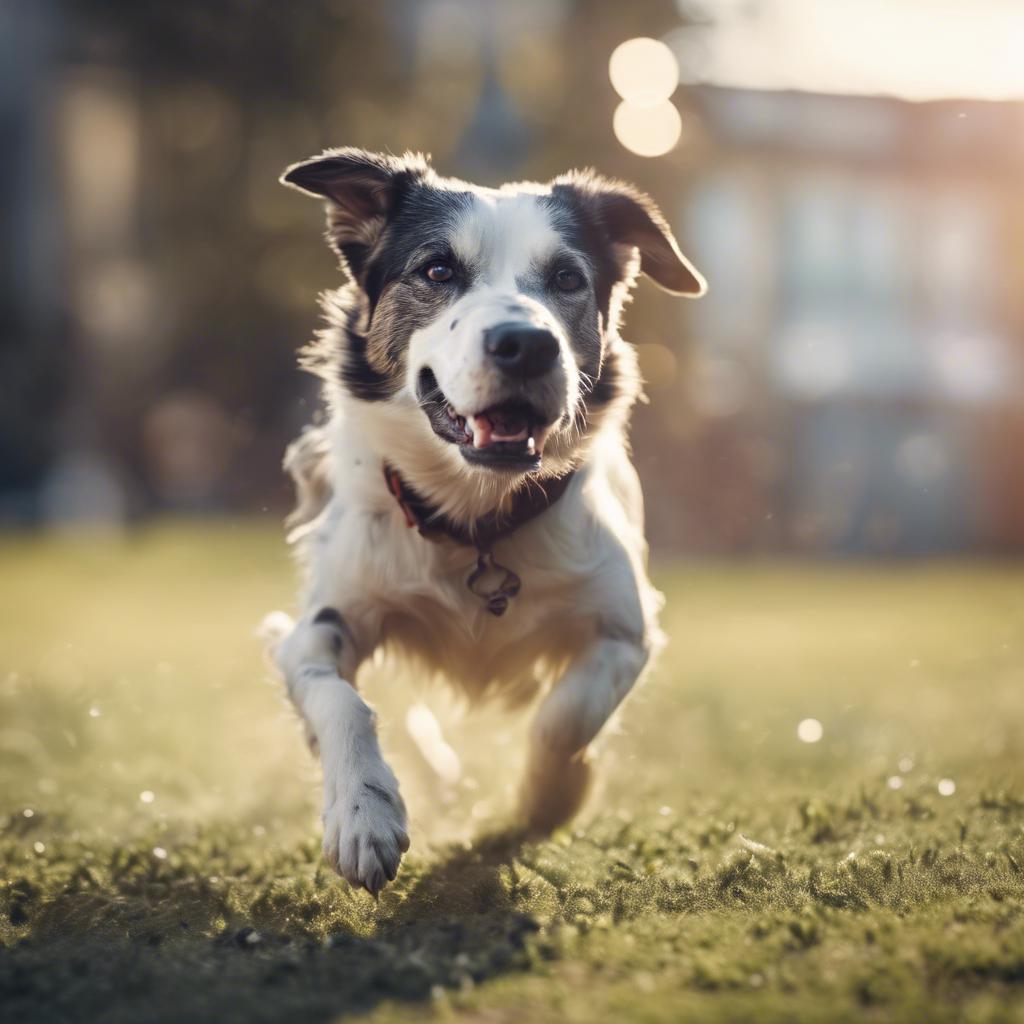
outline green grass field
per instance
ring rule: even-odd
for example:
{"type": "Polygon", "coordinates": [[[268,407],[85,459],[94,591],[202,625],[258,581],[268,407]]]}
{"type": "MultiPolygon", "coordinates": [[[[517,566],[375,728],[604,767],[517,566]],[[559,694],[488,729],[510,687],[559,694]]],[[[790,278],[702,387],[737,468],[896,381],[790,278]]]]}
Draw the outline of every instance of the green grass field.
{"type": "Polygon", "coordinates": [[[403,729],[413,683],[379,674],[366,684],[412,812],[413,847],[396,882],[375,903],[320,866],[316,767],[252,633],[263,612],[292,602],[293,572],[276,528],[228,523],[150,528],[117,540],[0,540],[0,1019],[15,1021],[326,1021],[357,1014],[377,1022],[436,1017],[480,1021],[1024,1021],[1024,568],[974,564],[861,566],[703,563],[656,567],[667,597],[668,652],[603,744],[601,784],[580,820],[545,843],[521,845],[507,829],[525,720],[487,712],[462,718],[443,693],[427,694],[464,762],[464,778],[454,792],[440,792],[403,729]],[[820,742],[800,742],[796,727],[807,718],[822,723],[820,742]]]}

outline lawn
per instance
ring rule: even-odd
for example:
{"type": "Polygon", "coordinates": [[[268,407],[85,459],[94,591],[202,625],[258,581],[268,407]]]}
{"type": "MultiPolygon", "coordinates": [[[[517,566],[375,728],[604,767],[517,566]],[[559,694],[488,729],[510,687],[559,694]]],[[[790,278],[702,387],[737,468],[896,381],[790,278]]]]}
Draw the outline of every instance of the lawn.
{"type": "Polygon", "coordinates": [[[481,1021],[1024,1021],[1024,567],[968,563],[864,565],[686,563],[657,565],[656,578],[667,594],[668,651],[604,743],[602,782],[579,821],[547,842],[523,844],[507,829],[525,721],[492,712],[462,717],[442,692],[426,694],[463,759],[463,780],[448,790],[433,777],[406,733],[403,714],[415,687],[381,672],[366,682],[412,814],[413,847],[396,882],[375,902],[321,867],[315,765],[252,636],[261,615],[292,600],[294,574],[276,529],[260,523],[152,526],[121,538],[0,539],[0,1019],[15,1021],[326,1021],[356,1014],[375,1022],[437,1017],[481,1021]]]}

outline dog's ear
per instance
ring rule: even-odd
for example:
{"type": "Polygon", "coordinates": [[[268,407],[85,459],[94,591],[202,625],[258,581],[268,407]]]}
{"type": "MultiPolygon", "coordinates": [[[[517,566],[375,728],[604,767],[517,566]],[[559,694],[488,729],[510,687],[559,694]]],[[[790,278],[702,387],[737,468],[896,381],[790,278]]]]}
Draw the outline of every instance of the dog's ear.
{"type": "Polygon", "coordinates": [[[359,276],[371,248],[383,230],[400,194],[416,179],[426,174],[429,168],[423,156],[408,154],[400,158],[347,147],[325,151],[320,156],[290,166],[280,178],[281,182],[307,194],[327,199],[328,240],[355,276],[359,276]]]}
{"type": "Polygon", "coordinates": [[[591,171],[573,172],[556,180],[555,185],[568,185],[595,211],[609,243],[631,255],[635,249],[639,254],[640,270],[669,293],[699,298],[707,289],[705,280],[682,253],[666,220],[652,199],[628,183],[607,179],[591,171]]]}

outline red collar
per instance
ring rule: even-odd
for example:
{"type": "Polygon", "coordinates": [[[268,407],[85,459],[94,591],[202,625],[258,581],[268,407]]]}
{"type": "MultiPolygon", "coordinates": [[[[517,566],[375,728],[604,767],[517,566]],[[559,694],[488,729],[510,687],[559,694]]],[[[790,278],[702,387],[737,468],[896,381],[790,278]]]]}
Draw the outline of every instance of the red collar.
{"type": "Polygon", "coordinates": [[[519,592],[521,581],[515,573],[495,561],[491,549],[494,544],[507,537],[553,505],[565,492],[574,474],[570,472],[564,476],[536,481],[515,493],[510,509],[503,516],[494,511],[467,524],[452,520],[412,489],[395,468],[385,463],[383,469],[386,484],[402,510],[409,528],[415,527],[427,539],[435,540],[445,537],[465,546],[475,548],[478,554],[477,567],[467,581],[468,588],[482,600],[493,615],[502,615],[507,608],[509,600],[519,592]],[[499,582],[494,578],[495,574],[504,574],[499,582]]]}

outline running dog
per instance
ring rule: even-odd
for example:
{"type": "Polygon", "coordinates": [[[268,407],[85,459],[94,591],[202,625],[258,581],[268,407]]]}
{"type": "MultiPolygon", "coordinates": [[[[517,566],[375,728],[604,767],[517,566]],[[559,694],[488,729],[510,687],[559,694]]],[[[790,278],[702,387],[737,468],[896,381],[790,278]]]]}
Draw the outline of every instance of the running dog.
{"type": "Polygon", "coordinates": [[[373,711],[355,686],[360,666],[379,653],[410,662],[418,673],[441,676],[472,702],[494,696],[515,707],[541,695],[532,725],[519,809],[524,825],[541,834],[572,818],[584,799],[590,775],[587,748],[638,680],[661,640],[656,618],[662,601],[647,578],[642,496],[626,442],[628,419],[641,385],[634,351],[618,334],[624,304],[640,272],[673,294],[696,297],[706,290],[653,201],[632,187],[587,171],[571,172],[547,184],[519,183],[492,190],[438,175],[421,155],[388,156],[342,147],[288,168],[282,182],[326,202],[327,238],[348,280],[321,298],[328,325],[305,352],[304,364],[322,377],[327,416],[290,446],[284,464],[296,482],[298,500],[290,535],[306,574],[298,622],[277,613],[269,622],[272,655],[323,765],[324,857],[347,881],[376,895],[395,874],[409,844],[406,813],[396,777],[380,752],[373,711]]]}

